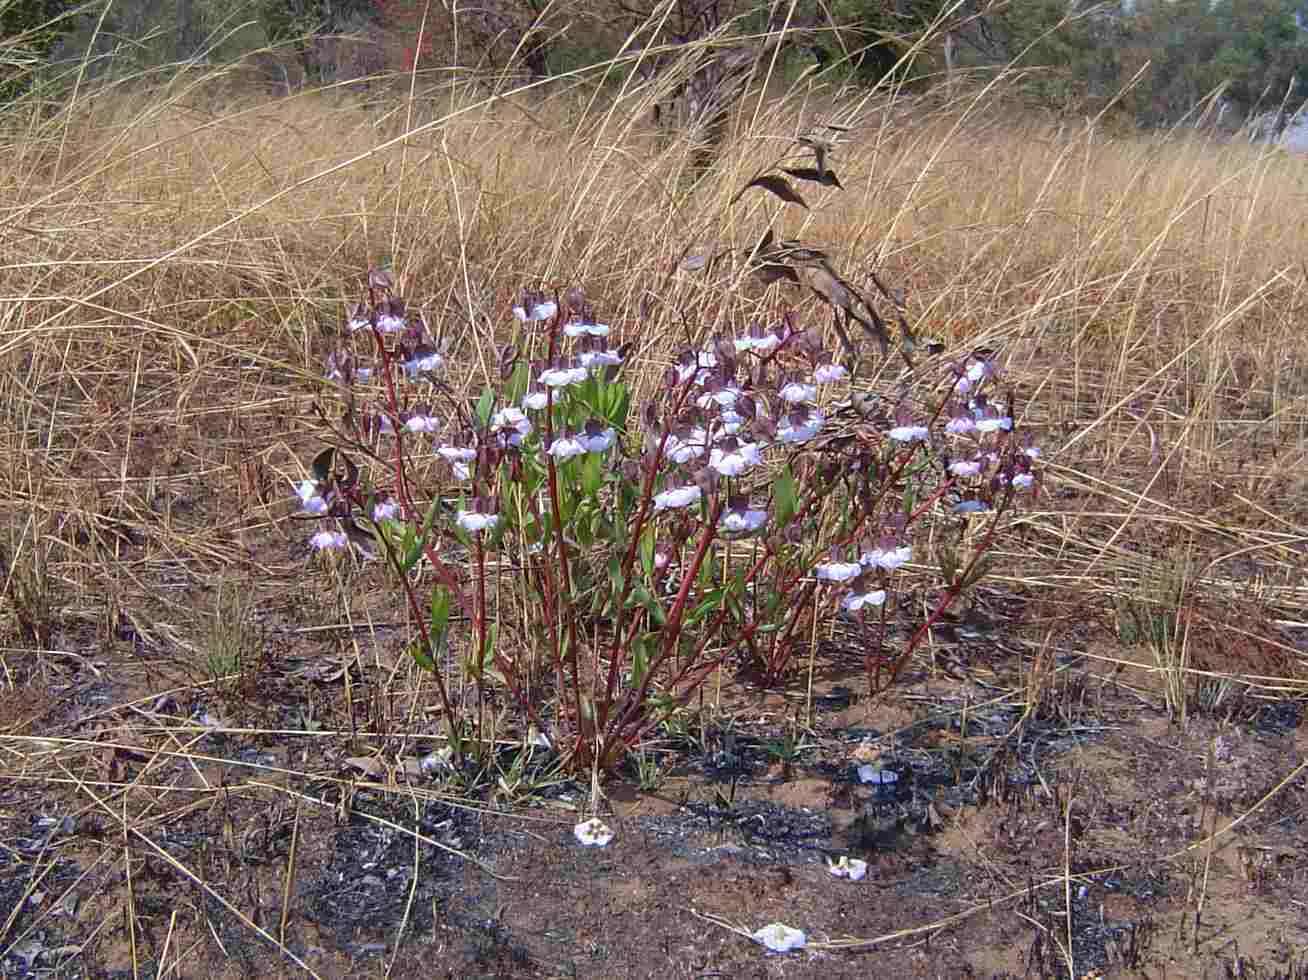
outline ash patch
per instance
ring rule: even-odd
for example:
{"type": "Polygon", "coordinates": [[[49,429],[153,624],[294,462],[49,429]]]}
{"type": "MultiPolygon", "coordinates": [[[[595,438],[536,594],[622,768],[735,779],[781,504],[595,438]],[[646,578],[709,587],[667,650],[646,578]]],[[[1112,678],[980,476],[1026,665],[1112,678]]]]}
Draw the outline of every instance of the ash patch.
{"type": "Polygon", "coordinates": [[[726,808],[704,803],[687,804],[677,815],[639,818],[639,827],[681,856],[699,858],[711,853],[721,855],[724,846],[746,860],[763,863],[815,863],[827,853],[834,826],[829,815],[804,808],[796,808],[765,801],[744,801],[726,808]],[[706,851],[706,837],[710,842],[706,851]]]}
{"type": "Polygon", "coordinates": [[[412,830],[447,847],[481,857],[494,850],[480,814],[438,802],[427,803],[416,820],[401,802],[360,794],[347,824],[336,831],[330,861],[304,894],[307,917],[332,934],[339,947],[362,956],[383,954],[408,914],[408,933],[430,933],[435,926],[433,910],[457,896],[459,902],[478,900],[470,891],[465,859],[432,844],[419,841],[417,867],[414,860],[415,838],[401,828],[412,830]],[[364,814],[380,817],[396,825],[390,826],[368,819],[364,814]]]}

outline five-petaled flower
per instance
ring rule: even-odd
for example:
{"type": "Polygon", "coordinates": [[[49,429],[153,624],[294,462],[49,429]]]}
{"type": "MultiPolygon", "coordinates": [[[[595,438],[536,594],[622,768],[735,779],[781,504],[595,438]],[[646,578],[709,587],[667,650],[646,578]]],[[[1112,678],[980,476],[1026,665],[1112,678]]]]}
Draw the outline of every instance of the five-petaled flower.
{"type": "Polygon", "coordinates": [[[493,432],[498,433],[509,445],[519,445],[533,430],[532,422],[521,409],[513,407],[507,407],[495,413],[491,419],[491,428],[493,432]]]}
{"type": "Polygon", "coordinates": [[[574,828],[574,836],[581,845],[587,847],[605,847],[614,839],[614,832],[605,824],[595,817],[577,824],[574,828]]]}
{"type": "Polygon", "coordinates": [[[774,922],[756,931],[752,935],[753,939],[773,952],[784,953],[806,946],[807,938],[804,932],[779,922],[774,922]]]}
{"type": "Polygon", "coordinates": [[[574,435],[565,432],[556,438],[548,448],[549,455],[560,461],[584,454],[588,451],[581,440],[574,435]]]}
{"type": "Polygon", "coordinates": [[[824,416],[815,409],[801,410],[785,415],[776,431],[776,436],[784,444],[799,444],[809,441],[819,433],[825,422],[824,416]]]}
{"type": "Polygon", "coordinates": [[[558,309],[557,305],[554,301],[545,299],[543,295],[537,292],[528,291],[524,293],[522,301],[513,307],[514,316],[521,322],[528,323],[546,321],[554,317],[558,309]]]}
{"type": "Polygon", "coordinates": [[[395,519],[399,512],[398,502],[391,498],[386,498],[375,503],[372,512],[372,517],[375,522],[380,522],[395,519]]]}
{"type": "Polygon", "coordinates": [[[569,337],[574,338],[586,336],[605,337],[610,333],[610,327],[605,324],[601,324],[581,319],[574,319],[563,325],[564,333],[569,337]]]}
{"type": "Polygon", "coordinates": [[[867,874],[868,866],[866,861],[842,855],[838,861],[832,862],[828,859],[828,871],[834,877],[847,878],[852,881],[862,880],[867,874]]]}
{"type": "Polygon", "coordinates": [[[709,466],[722,476],[732,477],[737,476],[762,462],[762,456],[757,443],[741,442],[730,436],[719,446],[713,447],[710,456],[709,466]]]}
{"type": "Polygon", "coordinates": [[[337,550],[344,549],[348,543],[347,535],[341,531],[331,531],[323,530],[314,534],[310,539],[310,545],[314,550],[321,551],[337,550]]]}
{"type": "Polygon", "coordinates": [[[816,565],[814,570],[817,580],[840,583],[846,582],[858,577],[863,571],[863,566],[856,562],[833,561],[816,565]]]}
{"type": "Polygon", "coordinates": [[[841,599],[841,607],[850,612],[857,612],[867,607],[878,607],[884,604],[886,597],[886,592],[882,589],[870,589],[865,591],[855,590],[841,599]]]}
{"type": "Polygon", "coordinates": [[[781,343],[781,338],[773,331],[762,328],[757,324],[753,324],[745,337],[735,339],[734,346],[737,352],[752,351],[759,354],[766,354],[776,349],[781,343]]]}
{"type": "Polygon", "coordinates": [[[817,390],[814,384],[803,382],[793,381],[784,385],[780,390],[779,394],[784,401],[793,404],[811,401],[816,398],[817,390]]]}
{"type": "Polygon", "coordinates": [[[456,524],[463,530],[470,533],[478,533],[495,527],[498,523],[499,518],[498,514],[488,513],[481,513],[470,510],[459,510],[456,517],[456,524]]]}
{"type": "Polygon", "coordinates": [[[411,433],[436,433],[441,427],[441,423],[435,416],[419,411],[410,416],[405,423],[404,428],[411,433]]]}
{"type": "Polygon", "coordinates": [[[329,509],[329,505],[324,497],[319,492],[317,483],[311,480],[304,480],[297,489],[297,495],[301,502],[301,509],[307,513],[317,515],[324,515],[329,509]]]}
{"type": "Polygon", "coordinates": [[[655,510],[676,509],[688,506],[698,501],[702,495],[701,488],[697,484],[664,490],[654,497],[655,510]]]}
{"type": "Polygon", "coordinates": [[[751,533],[760,529],[766,524],[768,515],[766,510],[750,508],[746,497],[732,501],[721,517],[719,526],[722,531],[735,534],[751,533]]]}
{"type": "Polygon", "coordinates": [[[546,368],[538,378],[540,384],[554,388],[562,387],[581,383],[587,379],[588,371],[586,367],[562,362],[556,365],[546,368]]]}
{"type": "Polygon", "coordinates": [[[841,381],[848,377],[848,371],[843,365],[832,363],[821,363],[814,368],[813,379],[816,384],[828,384],[841,381]]]}

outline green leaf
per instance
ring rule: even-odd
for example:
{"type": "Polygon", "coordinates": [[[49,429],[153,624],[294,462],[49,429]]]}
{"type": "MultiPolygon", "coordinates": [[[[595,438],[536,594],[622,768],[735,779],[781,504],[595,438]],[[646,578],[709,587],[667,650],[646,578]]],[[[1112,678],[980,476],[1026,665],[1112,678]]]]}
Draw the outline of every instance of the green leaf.
{"type": "Polygon", "coordinates": [[[488,386],[483,392],[477,403],[475,411],[478,422],[482,428],[487,426],[493,413],[495,401],[495,391],[488,386]]]}
{"type": "Polygon", "coordinates": [[[795,480],[791,469],[788,464],[781,472],[774,482],[773,489],[773,496],[776,524],[777,528],[784,528],[795,514],[797,506],[797,493],[795,480]]]}
{"type": "Polygon", "coordinates": [[[435,585],[431,593],[429,630],[432,643],[436,644],[443,639],[448,628],[451,597],[447,588],[442,585],[435,585]]]}
{"type": "Polygon", "coordinates": [[[416,566],[422,555],[422,547],[424,538],[419,536],[414,530],[412,526],[405,524],[399,550],[402,552],[401,571],[406,575],[416,566]]]}
{"type": "Polygon", "coordinates": [[[632,589],[632,596],[634,600],[646,609],[657,626],[662,627],[666,622],[666,614],[660,602],[649,591],[646,587],[640,584],[635,584],[632,589]]]}
{"type": "Polygon", "coordinates": [[[412,643],[409,647],[409,651],[415,662],[419,667],[430,672],[434,672],[436,668],[435,662],[431,655],[419,640],[412,643]]]}
{"type": "Polygon", "coordinates": [[[601,453],[587,453],[583,459],[582,470],[582,486],[586,495],[593,498],[597,495],[603,481],[603,458],[601,453]]]}

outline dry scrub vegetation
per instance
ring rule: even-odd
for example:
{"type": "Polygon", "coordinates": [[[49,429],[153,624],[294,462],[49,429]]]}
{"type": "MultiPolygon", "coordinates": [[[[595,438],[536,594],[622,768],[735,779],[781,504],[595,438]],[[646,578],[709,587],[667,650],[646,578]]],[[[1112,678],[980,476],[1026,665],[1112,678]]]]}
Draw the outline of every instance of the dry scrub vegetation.
{"type": "MultiPolygon", "coordinates": [[[[436,940],[458,902],[420,891],[436,854],[484,884],[523,871],[504,842],[477,855],[472,831],[445,840],[418,812],[439,802],[456,821],[549,798],[518,817],[533,842],[566,827],[591,792],[538,765],[466,786],[422,779],[410,763],[432,748],[431,684],[403,653],[404,610],[368,566],[326,572],[308,556],[292,490],[317,449],[313,403],[330,395],[322,364],[365,269],[388,260],[406,295],[452,343],[451,383],[473,396],[492,378],[520,288],[581,286],[638,345],[627,376],[650,392],[674,347],[791,307],[804,324],[829,329],[830,312],[790,284],[757,285],[728,261],[691,274],[682,259],[703,248],[747,249],[779,209],[766,193],[735,200],[737,189],[818,123],[849,127],[832,159],[845,191],[805,187],[809,209],[780,210],[775,233],[824,244],[854,282],[874,271],[902,293],[907,318],[953,353],[992,348],[1045,455],[1045,490],[1026,510],[968,614],[1003,636],[973,663],[957,637],[911,665],[902,687],[848,706],[841,724],[888,739],[925,717],[952,719],[955,767],[981,772],[1037,722],[1084,733],[1108,689],[1136,712],[1159,712],[1156,744],[1198,738],[1204,807],[1156,864],[1189,880],[1155,922],[1197,970],[1233,953],[1201,930],[1214,850],[1251,831],[1291,793],[1303,800],[1303,763],[1258,773],[1256,795],[1217,805],[1222,733],[1296,704],[1308,691],[1308,223],[1308,162],[1271,148],[1224,143],[1196,131],[1138,135],[1095,122],[1036,119],[1006,105],[1004,79],[929,95],[797,87],[744,101],[713,169],[698,175],[689,143],[650,128],[647,97],[578,76],[511,93],[393,83],[267,99],[220,73],[87,92],[57,110],[7,109],[0,160],[0,577],[0,816],[6,825],[0,891],[4,962],[74,975],[184,975],[193,950],[221,973],[406,974],[424,960],[455,975],[565,975],[564,949],[577,976],[636,976],[636,965],[586,960],[601,939],[554,938],[548,923],[488,926],[467,942],[436,940]],[[409,858],[394,916],[354,923],[376,929],[372,946],[337,925],[312,876],[347,860],[339,828],[396,833],[409,858]],[[967,719],[981,704],[1014,710],[1012,731],[974,734],[967,719]]],[[[1027,969],[1146,968],[1148,951],[1089,952],[1073,940],[1073,895],[1100,865],[1075,853],[1073,797],[1114,792],[1106,777],[1083,773],[1062,789],[1052,770],[1056,837],[1023,875],[984,859],[1001,893],[1022,904],[1001,944],[1027,949],[1027,969]],[[1046,915],[1033,897],[1045,888],[1066,907],[1046,915]]],[[[747,684],[711,685],[693,727],[705,744],[747,715],[788,728],[785,773],[807,744],[847,761],[837,724],[814,706],[824,688],[802,677],[764,712],[747,684]]],[[[950,934],[981,906],[941,902],[912,922],[808,922],[828,963],[784,972],[858,970],[839,950],[950,934]]],[[[698,963],[759,962],[762,954],[709,922],[741,923],[742,898],[680,914],[678,927],[709,938],[698,963]]],[[[1301,852],[1256,879],[1277,902],[1306,875],[1301,852]]],[[[654,746],[629,776],[649,786],[676,775],[674,752],[654,746]]],[[[904,365],[868,352],[869,386],[892,390],[904,365]]],[[[1021,966],[954,952],[928,951],[987,976],[1021,966]]],[[[934,817],[965,841],[970,803],[934,817]]],[[[691,960],[668,954],[647,975],[688,975],[691,960]]],[[[583,859],[555,874],[594,878],[583,859]]]]}

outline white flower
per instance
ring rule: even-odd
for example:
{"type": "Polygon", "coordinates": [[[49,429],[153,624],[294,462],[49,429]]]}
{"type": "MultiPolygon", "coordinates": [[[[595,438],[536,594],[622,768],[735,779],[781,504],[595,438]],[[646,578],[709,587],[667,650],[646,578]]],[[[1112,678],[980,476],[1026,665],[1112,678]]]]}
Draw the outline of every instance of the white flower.
{"type": "Polygon", "coordinates": [[[952,509],[953,513],[958,514],[966,514],[981,513],[988,510],[988,506],[982,501],[974,499],[959,501],[952,509]]]}
{"type": "Polygon", "coordinates": [[[538,379],[540,383],[549,387],[562,387],[580,383],[586,380],[588,373],[586,367],[555,367],[544,370],[538,379]]]}
{"type": "Polygon", "coordinates": [[[610,843],[614,836],[613,831],[605,824],[596,817],[577,824],[574,828],[574,836],[582,846],[591,847],[603,847],[610,843]]]}
{"type": "Polygon", "coordinates": [[[698,383],[702,383],[711,368],[716,367],[717,363],[716,354],[712,351],[702,351],[695,355],[694,363],[689,364],[681,363],[676,364],[678,384],[685,384],[693,375],[698,383]]]}
{"type": "Polygon", "coordinates": [[[319,516],[328,512],[329,506],[326,501],[317,491],[317,485],[314,481],[304,480],[297,489],[297,495],[301,502],[302,511],[319,516]]]}
{"type": "Polygon", "coordinates": [[[846,878],[852,881],[862,880],[866,875],[868,868],[867,862],[862,860],[842,855],[839,861],[834,862],[828,861],[828,870],[833,877],[846,878]]]}
{"type": "Polygon", "coordinates": [[[391,499],[387,499],[376,504],[373,509],[372,515],[374,522],[379,522],[387,520],[395,519],[399,511],[397,502],[391,499]]]}
{"type": "Polygon", "coordinates": [[[719,425],[715,431],[716,436],[720,438],[730,435],[737,435],[743,426],[747,423],[748,419],[731,408],[723,408],[720,412],[718,418],[719,425]]]}
{"type": "Polygon", "coordinates": [[[819,384],[827,384],[844,380],[848,374],[846,369],[842,364],[820,364],[814,371],[814,383],[819,384]]]}
{"type": "Polygon", "coordinates": [[[720,522],[720,528],[724,531],[730,533],[746,533],[756,531],[766,523],[768,515],[766,510],[743,509],[743,510],[730,509],[726,511],[720,522]]]}
{"type": "Polygon", "coordinates": [[[548,393],[542,390],[535,390],[527,392],[522,401],[522,408],[525,410],[544,410],[547,406],[549,398],[548,393]]]}
{"type": "Polygon", "coordinates": [[[459,462],[455,462],[451,464],[452,474],[456,480],[465,481],[471,478],[472,470],[468,463],[459,462]]]}
{"type": "Polygon", "coordinates": [[[610,329],[608,325],[576,320],[564,324],[564,333],[569,337],[574,338],[588,335],[602,337],[609,335],[610,329]]]}
{"type": "Polygon", "coordinates": [[[817,565],[814,570],[816,576],[820,581],[841,582],[850,581],[862,573],[863,569],[858,562],[831,562],[817,565]]]}
{"type": "Polygon", "coordinates": [[[369,318],[365,316],[354,316],[349,320],[348,329],[352,332],[356,332],[359,330],[369,328],[371,325],[369,318]]]}
{"type": "Polygon", "coordinates": [[[514,407],[507,407],[495,413],[491,419],[491,428],[495,430],[507,430],[507,442],[512,445],[519,445],[533,430],[533,425],[522,410],[514,407]]]}
{"type": "Polygon", "coordinates": [[[719,447],[714,447],[711,452],[709,466],[723,476],[734,477],[761,463],[762,456],[756,443],[738,443],[735,449],[725,450],[719,447]]]}
{"type": "Polygon", "coordinates": [[[453,446],[441,446],[436,451],[442,458],[451,463],[460,462],[466,463],[475,459],[477,454],[475,450],[470,448],[453,446]]]}
{"type": "Polygon", "coordinates": [[[444,363],[443,358],[438,354],[433,352],[420,356],[416,355],[402,363],[407,377],[414,378],[421,374],[438,370],[444,363]]]}
{"type": "Polygon", "coordinates": [[[707,447],[707,434],[703,428],[695,427],[684,439],[674,433],[668,435],[665,445],[665,455],[675,463],[682,464],[703,455],[707,447]]]}
{"type": "Polygon", "coordinates": [[[1012,479],[1012,485],[1019,490],[1025,490],[1030,488],[1034,482],[1034,478],[1032,474],[1026,473],[1017,473],[1012,479]]]}
{"type": "Polygon", "coordinates": [[[476,512],[460,510],[457,514],[456,519],[457,525],[466,532],[475,533],[494,528],[498,522],[498,514],[481,514],[476,512]]]}
{"type": "Polygon", "coordinates": [[[622,357],[618,350],[606,350],[583,351],[578,354],[578,360],[582,367],[588,369],[598,367],[618,365],[622,364],[622,357]]]}
{"type": "Polygon", "coordinates": [[[682,508],[698,501],[702,494],[700,487],[695,485],[665,490],[654,497],[655,510],[660,511],[666,509],[682,508]]]}
{"type": "Polygon", "coordinates": [[[952,418],[946,423],[945,430],[949,435],[964,435],[973,432],[976,428],[976,424],[973,419],[965,415],[960,415],[952,418]]]}
{"type": "Polygon", "coordinates": [[[591,433],[585,429],[576,436],[582,444],[586,452],[597,453],[606,451],[614,442],[616,435],[615,431],[612,427],[591,433]]]}
{"type": "Polygon", "coordinates": [[[547,453],[559,460],[565,460],[577,456],[585,454],[587,450],[584,444],[574,436],[565,435],[556,438],[549,448],[547,453]]]}
{"type": "Polygon", "coordinates": [[[966,378],[973,383],[978,383],[994,375],[994,368],[989,362],[982,360],[974,360],[969,363],[966,369],[966,378]]]}
{"type": "Polygon", "coordinates": [[[343,549],[347,546],[348,540],[344,532],[338,531],[324,531],[318,532],[312,536],[309,543],[314,550],[322,551],[343,549]]]}
{"type": "Polygon", "coordinates": [[[987,433],[996,432],[1002,430],[1006,431],[1012,429],[1012,422],[1011,418],[998,416],[993,417],[987,416],[978,419],[975,424],[976,431],[983,433],[987,433]]]}
{"type": "Polygon", "coordinates": [[[377,325],[380,332],[386,334],[399,332],[404,330],[406,323],[404,318],[388,313],[379,316],[377,325]]]}
{"type": "Polygon", "coordinates": [[[1042,453],[1040,447],[1030,446],[1022,450],[1023,454],[1032,459],[1037,459],[1041,457],[1042,453]]]}
{"type": "Polygon", "coordinates": [[[765,354],[771,352],[781,343],[781,339],[773,333],[769,333],[758,336],[748,336],[734,340],[734,345],[737,352],[753,351],[765,354]]]}
{"type": "Polygon", "coordinates": [[[967,460],[952,463],[949,468],[950,473],[958,477],[972,477],[978,475],[981,471],[982,465],[980,460],[967,460]]]}
{"type": "Polygon", "coordinates": [[[815,411],[809,414],[806,421],[801,424],[792,424],[788,418],[783,425],[778,428],[777,435],[781,442],[789,444],[797,444],[805,442],[815,437],[820,431],[825,421],[824,417],[819,413],[815,411]]]}
{"type": "Polygon", "coordinates": [[[841,601],[842,608],[850,612],[858,612],[866,606],[880,606],[884,604],[887,593],[883,590],[871,590],[864,593],[852,593],[844,597],[841,601]]]}
{"type": "Polygon", "coordinates": [[[539,322],[551,319],[557,313],[557,304],[551,300],[542,302],[529,302],[526,307],[519,305],[513,306],[513,313],[520,322],[539,322]]]}
{"type": "Polygon", "coordinates": [[[775,922],[758,930],[751,935],[753,939],[773,952],[784,953],[796,949],[803,948],[806,944],[807,938],[804,932],[779,922],[775,922]]]}
{"type": "Polygon", "coordinates": [[[906,546],[888,549],[876,548],[862,555],[860,561],[866,567],[877,567],[892,572],[912,559],[912,546],[906,546]]]}
{"type": "Polygon", "coordinates": [[[779,393],[782,399],[789,403],[795,404],[814,400],[817,394],[817,390],[814,384],[799,382],[790,382],[781,388],[779,393]]]}
{"type": "Polygon", "coordinates": [[[925,426],[917,425],[899,425],[889,430],[888,435],[892,440],[906,443],[925,440],[928,436],[929,432],[925,426]]]}
{"type": "Polygon", "coordinates": [[[887,786],[897,783],[898,779],[898,774],[892,770],[881,769],[869,764],[858,767],[857,772],[860,783],[887,786]]]}
{"type": "Polygon", "coordinates": [[[412,433],[433,433],[439,431],[441,426],[439,420],[433,416],[428,415],[418,414],[408,419],[405,424],[405,429],[412,433]]]}
{"type": "Polygon", "coordinates": [[[710,391],[701,395],[696,399],[696,403],[699,408],[707,410],[715,404],[725,408],[732,408],[741,392],[735,386],[725,386],[714,391],[710,391]]]}

